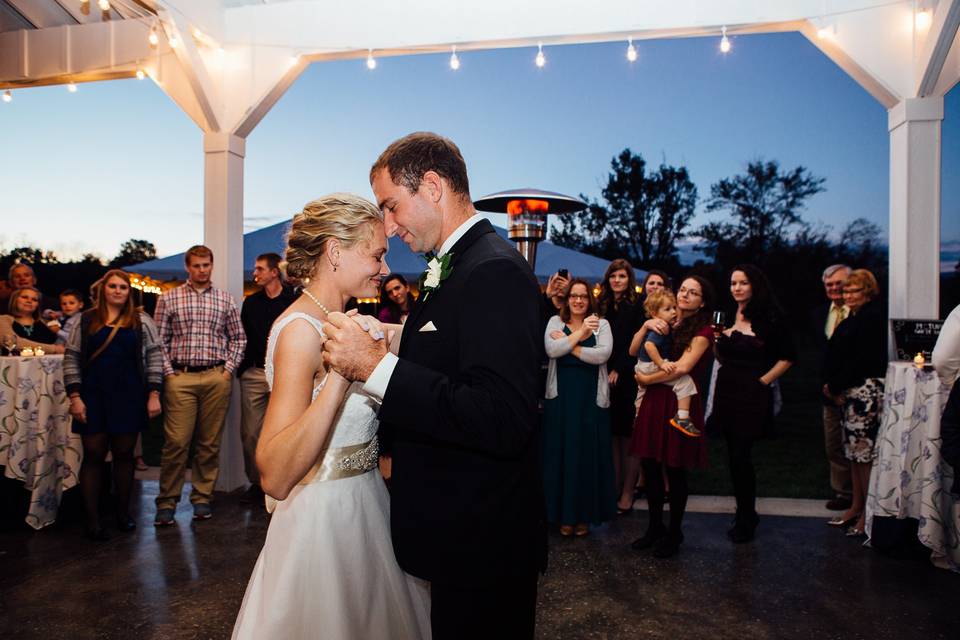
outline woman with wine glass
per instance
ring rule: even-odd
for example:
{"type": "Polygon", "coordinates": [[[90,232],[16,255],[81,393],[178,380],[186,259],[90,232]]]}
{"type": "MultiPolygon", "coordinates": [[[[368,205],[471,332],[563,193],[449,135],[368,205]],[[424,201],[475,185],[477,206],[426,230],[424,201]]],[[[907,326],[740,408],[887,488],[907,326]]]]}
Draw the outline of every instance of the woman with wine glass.
{"type": "Polygon", "coordinates": [[[140,432],[146,429],[148,419],[159,415],[161,410],[159,395],[162,385],[162,355],[157,329],[149,315],[134,306],[128,273],[112,268],[92,287],[94,307],[82,315],[79,322],[74,324],[67,342],[63,368],[65,384],[70,401],[70,413],[73,418],[72,430],[81,436],[84,453],[79,479],[86,513],[86,536],[97,542],[107,538],[99,518],[99,499],[103,466],[108,448],[112,453],[114,476],[117,490],[116,519],[118,531],[132,531],[137,526],[128,513],[134,474],[134,448],[140,432]]]}
{"type": "Polygon", "coordinates": [[[733,268],[730,277],[730,291],[735,307],[729,327],[717,326],[716,354],[720,365],[716,381],[713,415],[727,441],[730,471],[737,505],[735,521],[727,536],[736,544],[752,541],[759,519],[755,508],[756,494],[756,476],[752,460],[752,448],[757,439],[768,433],[773,423],[773,383],[788,370],[796,359],[796,351],[786,322],[765,275],[757,266],[745,264],[733,268]]]}
{"type": "Polygon", "coordinates": [[[613,517],[616,503],[609,417],[609,385],[606,364],[612,350],[610,323],[595,314],[595,303],[589,284],[580,278],[570,282],[566,306],[548,322],[544,340],[549,361],[544,410],[544,426],[542,434],[544,487],[548,522],[559,524],[561,535],[587,536],[590,524],[599,524],[613,517]]]}

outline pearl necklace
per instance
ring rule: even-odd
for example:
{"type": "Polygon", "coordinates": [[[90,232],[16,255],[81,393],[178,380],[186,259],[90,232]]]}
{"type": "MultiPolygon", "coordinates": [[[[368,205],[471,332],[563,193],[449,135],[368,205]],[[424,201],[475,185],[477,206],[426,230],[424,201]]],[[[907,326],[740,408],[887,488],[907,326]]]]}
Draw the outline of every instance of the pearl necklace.
{"type": "Polygon", "coordinates": [[[305,288],[301,291],[306,295],[323,311],[329,316],[331,312],[329,311],[327,307],[320,302],[310,291],[305,288]]]}

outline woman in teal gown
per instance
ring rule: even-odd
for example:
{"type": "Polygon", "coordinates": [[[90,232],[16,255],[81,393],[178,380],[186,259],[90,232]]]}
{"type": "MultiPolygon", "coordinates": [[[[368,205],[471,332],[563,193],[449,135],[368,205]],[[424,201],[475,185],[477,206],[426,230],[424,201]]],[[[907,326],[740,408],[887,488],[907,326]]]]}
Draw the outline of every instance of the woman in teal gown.
{"type": "Polygon", "coordinates": [[[599,524],[614,517],[616,501],[615,480],[612,461],[609,407],[609,388],[606,365],[612,350],[612,336],[609,323],[595,316],[595,303],[589,283],[575,278],[570,285],[566,306],[549,321],[545,334],[545,348],[550,359],[546,390],[543,437],[543,472],[548,522],[560,525],[561,535],[587,535],[590,524],[599,524]]]}

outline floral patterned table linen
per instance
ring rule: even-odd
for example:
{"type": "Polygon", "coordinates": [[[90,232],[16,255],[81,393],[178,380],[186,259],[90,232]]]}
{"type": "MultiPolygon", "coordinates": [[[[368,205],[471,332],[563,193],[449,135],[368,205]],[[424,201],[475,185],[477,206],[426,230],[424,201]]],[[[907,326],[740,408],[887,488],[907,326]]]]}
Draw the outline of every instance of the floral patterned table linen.
{"type": "Polygon", "coordinates": [[[949,493],[955,471],[941,457],[940,417],[950,391],[933,370],[924,370],[906,362],[892,362],[888,367],[885,384],[883,415],[877,438],[876,457],[872,470],[867,501],[866,532],[871,535],[873,516],[918,519],[918,540],[932,550],[931,561],[938,567],[960,572],[960,501],[949,493]]]}
{"type": "Polygon", "coordinates": [[[63,490],[76,486],[82,455],[81,438],[71,432],[71,422],[62,374],[63,356],[42,356],[38,357],[0,357],[0,465],[5,466],[5,476],[23,482],[31,497],[26,522],[36,530],[55,522],[63,490]]]}

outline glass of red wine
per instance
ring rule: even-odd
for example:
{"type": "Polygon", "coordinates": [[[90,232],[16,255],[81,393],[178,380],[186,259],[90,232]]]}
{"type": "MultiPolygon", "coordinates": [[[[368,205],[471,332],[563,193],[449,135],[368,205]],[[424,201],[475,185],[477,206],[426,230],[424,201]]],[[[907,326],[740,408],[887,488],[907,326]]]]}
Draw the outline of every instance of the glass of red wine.
{"type": "Polygon", "coordinates": [[[715,311],[713,314],[713,330],[715,334],[719,334],[723,332],[726,327],[726,317],[725,312],[721,311],[715,311]]]}

